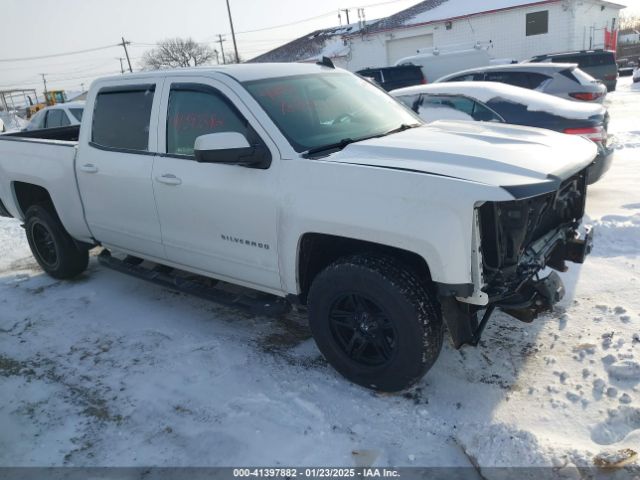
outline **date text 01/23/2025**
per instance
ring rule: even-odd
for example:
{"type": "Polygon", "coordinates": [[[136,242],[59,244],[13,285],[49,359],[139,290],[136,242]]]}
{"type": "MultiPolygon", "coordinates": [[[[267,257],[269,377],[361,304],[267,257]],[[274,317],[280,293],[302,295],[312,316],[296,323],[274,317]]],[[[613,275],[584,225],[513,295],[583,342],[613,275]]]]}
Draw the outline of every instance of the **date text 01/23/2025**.
{"type": "Polygon", "coordinates": [[[385,468],[285,468],[258,468],[254,469],[242,468],[233,470],[233,478],[250,477],[277,478],[381,478],[399,478],[400,474],[397,470],[385,468]]]}

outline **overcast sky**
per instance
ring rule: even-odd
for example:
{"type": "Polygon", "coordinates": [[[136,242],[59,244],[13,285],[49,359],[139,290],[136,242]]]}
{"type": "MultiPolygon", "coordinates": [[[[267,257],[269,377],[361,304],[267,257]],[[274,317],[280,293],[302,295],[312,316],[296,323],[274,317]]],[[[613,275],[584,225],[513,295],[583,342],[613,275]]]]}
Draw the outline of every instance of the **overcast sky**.
{"type": "MultiPolygon", "coordinates": [[[[80,90],[82,83],[86,88],[94,77],[120,72],[119,57],[124,57],[123,47],[113,47],[87,53],[28,61],[4,60],[47,55],[114,45],[123,36],[132,43],[130,50],[134,70],[138,67],[141,55],[157,41],[171,37],[191,37],[198,42],[213,42],[219,34],[226,34],[225,51],[233,51],[225,0],[56,0],[1,0],[0,10],[0,89],[15,87],[43,89],[40,73],[46,73],[49,89],[80,90]]],[[[384,17],[415,4],[419,0],[230,0],[240,56],[248,59],[313,30],[338,25],[338,9],[351,7],[351,22],[357,21],[356,7],[364,6],[367,19],[384,17]],[[270,27],[292,24],[281,28],[270,27]]],[[[631,7],[632,12],[640,14],[640,0],[619,0],[631,7]]],[[[450,0],[455,1],[482,1],[478,0],[450,0]]],[[[217,49],[219,44],[211,43],[217,49]]]]}
{"type": "MultiPolygon", "coordinates": [[[[225,0],[56,0],[1,0],[0,7],[0,60],[40,56],[114,45],[123,36],[131,42],[130,55],[135,70],[144,51],[157,41],[171,37],[190,37],[199,42],[214,41],[218,34],[225,34],[224,50],[229,53],[233,50],[225,0]]],[[[356,6],[365,6],[365,14],[368,19],[386,16],[415,4],[419,0],[325,0],[319,1],[297,0],[230,0],[240,57],[248,59],[316,29],[339,25],[338,8],[355,7],[350,13],[351,22],[357,21],[356,6]],[[282,28],[264,29],[294,22],[299,22],[282,28]]],[[[124,57],[123,47],[114,47],[88,53],[29,61],[0,62],[0,90],[9,87],[43,88],[40,73],[47,73],[48,88],[80,89],[83,82],[86,88],[94,77],[120,72],[119,57],[124,57]]],[[[211,43],[218,51],[220,44],[211,43]]]]}

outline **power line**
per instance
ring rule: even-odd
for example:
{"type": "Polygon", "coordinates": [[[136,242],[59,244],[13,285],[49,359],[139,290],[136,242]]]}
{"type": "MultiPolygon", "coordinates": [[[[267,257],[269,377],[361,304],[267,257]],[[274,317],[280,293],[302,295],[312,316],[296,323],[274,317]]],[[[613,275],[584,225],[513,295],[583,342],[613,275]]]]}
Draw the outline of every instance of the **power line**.
{"type": "Polygon", "coordinates": [[[38,60],[48,58],[60,57],[85,53],[97,51],[115,47],[119,45],[107,45],[109,46],[96,47],[94,48],[62,53],[52,54],[39,56],[18,58],[0,59],[0,62],[14,62],[23,61],[38,60]]]}
{"type": "MultiPolygon", "coordinates": [[[[242,34],[252,33],[271,30],[299,24],[304,23],[326,17],[335,15],[335,10],[312,17],[284,24],[256,29],[236,32],[237,35],[242,34]]],[[[402,2],[406,2],[409,0],[389,0],[381,2],[365,5],[349,7],[348,10],[363,8],[370,8],[374,7],[402,2]]]]}

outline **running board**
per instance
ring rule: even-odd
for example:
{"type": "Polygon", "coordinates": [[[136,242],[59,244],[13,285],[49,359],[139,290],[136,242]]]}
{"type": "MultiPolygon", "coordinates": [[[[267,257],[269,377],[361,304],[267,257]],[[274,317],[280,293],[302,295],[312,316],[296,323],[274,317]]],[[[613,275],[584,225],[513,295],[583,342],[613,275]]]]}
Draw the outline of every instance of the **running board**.
{"type": "MultiPolygon", "coordinates": [[[[156,268],[149,268],[113,257],[109,251],[105,249],[98,256],[99,263],[107,268],[139,278],[167,288],[191,295],[229,307],[241,309],[252,314],[273,317],[277,317],[287,313],[291,310],[291,304],[285,299],[272,295],[255,292],[256,295],[263,298],[255,298],[247,294],[225,291],[217,287],[211,287],[192,279],[178,275],[183,272],[155,264],[156,268]]],[[[254,292],[246,288],[247,292],[254,292]]]]}

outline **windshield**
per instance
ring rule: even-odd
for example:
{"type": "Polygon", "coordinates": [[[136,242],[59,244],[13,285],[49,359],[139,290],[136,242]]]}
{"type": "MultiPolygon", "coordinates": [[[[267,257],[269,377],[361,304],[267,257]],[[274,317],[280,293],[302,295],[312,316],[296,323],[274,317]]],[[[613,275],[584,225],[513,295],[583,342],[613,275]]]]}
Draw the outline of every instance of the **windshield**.
{"type": "Polygon", "coordinates": [[[301,152],[341,142],[346,139],[357,140],[383,134],[406,125],[411,125],[423,123],[412,112],[381,90],[368,82],[352,74],[329,73],[275,78],[247,82],[243,84],[297,151],[301,152]]]}

